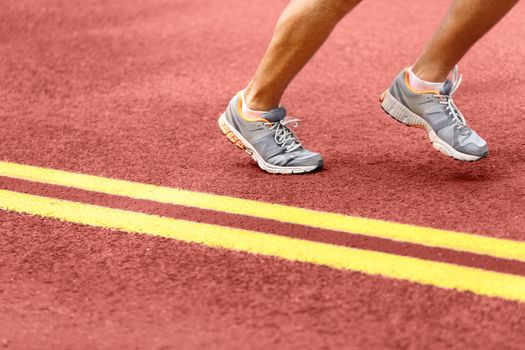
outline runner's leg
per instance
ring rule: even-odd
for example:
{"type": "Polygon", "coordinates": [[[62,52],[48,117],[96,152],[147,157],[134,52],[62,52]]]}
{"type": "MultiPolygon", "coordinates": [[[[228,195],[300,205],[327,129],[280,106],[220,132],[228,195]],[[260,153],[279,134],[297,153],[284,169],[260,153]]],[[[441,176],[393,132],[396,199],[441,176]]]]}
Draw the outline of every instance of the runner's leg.
{"type": "Polygon", "coordinates": [[[412,68],[413,72],[424,81],[435,82],[444,81],[452,69],[473,45],[485,34],[516,4],[519,0],[455,0],[441,24],[412,68]]]}
{"type": "Polygon", "coordinates": [[[291,81],[323,44],[337,23],[354,7],[358,4],[360,0],[292,0],[282,14],[278,22],[271,42],[258,68],[245,93],[247,104],[251,109],[264,111],[278,106],[285,90],[291,81]]]}

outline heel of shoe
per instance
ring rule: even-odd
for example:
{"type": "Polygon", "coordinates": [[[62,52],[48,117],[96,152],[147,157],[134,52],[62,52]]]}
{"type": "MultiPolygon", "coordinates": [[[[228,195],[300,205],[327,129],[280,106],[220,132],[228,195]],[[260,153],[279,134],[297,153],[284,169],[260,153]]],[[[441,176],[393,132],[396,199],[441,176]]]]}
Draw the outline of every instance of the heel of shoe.
{"type": "Polygon", "coordinates": [[[389,115],[397,121],[410,126],[408,122],[408,115],[406,107],[404,106],[391,95],[389,91],[385,91],[380,97],[381,105],[382,109],[389,115]]]}
{"type": "Polygon", "coordinates": [[[246,149],[245,145],[239,140],[231,130],[227,123],[226,118],[224,114],[223,114],[219,117],[218,121],[218,125],[220,130],[225,137],[231,142],[235,145],[242,150],[246,149]]]}
{"type": "Polygon", "coordinates": [[[397,121],[406,125],[410,127],[414,127],[422,129],[430,133],[431,128],[425,120],[418,115],[414,113],[405,106],[400,102],[393,97],[388,90],[384,92],[380,99],[382,109],[390,116],[397,121]]]}

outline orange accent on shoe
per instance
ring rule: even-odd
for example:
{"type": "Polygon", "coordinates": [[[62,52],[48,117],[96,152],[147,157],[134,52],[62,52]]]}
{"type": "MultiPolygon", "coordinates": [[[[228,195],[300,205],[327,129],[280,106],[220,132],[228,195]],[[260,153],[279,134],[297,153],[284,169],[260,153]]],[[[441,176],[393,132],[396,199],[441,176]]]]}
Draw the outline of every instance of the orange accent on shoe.
{"type": "Polygon", "coordinates": [[[380,95],[379,100],[379,102],[383,103],[382,102],[384,101],[385,97],[387,91],[385,91],[380,95]]]}
{"type": "Polygon", "coordinates": [[[230,141],[235,145],[241,149],[244,150],[245,148],[244,144],[236,137],[234,133],[230,130],[226,124],[219,124],[219,127],[221,131],[228,139],[230,141]]]}
{"type": "Polygon", "coordinates": [[[405,84],[408,89],[412,92],[416,94],[431,94],[438,95],[440,94],[439,91],[435,90],[426,90],[420,91],[413,88],[410,84],[409,79],[409,75],[408,68],[406,68],[405,71],[405,84]]]}
{"type": "Polygon", "coordinates": [[[242,92],[239,92],[238,95],[237,111],[238,113],[245,121],[254,122],[258,121],[267,123],[270,122],[266,119],[262,118],[251,118],[245,115],[243,111],[242,110],[242,92]]]}

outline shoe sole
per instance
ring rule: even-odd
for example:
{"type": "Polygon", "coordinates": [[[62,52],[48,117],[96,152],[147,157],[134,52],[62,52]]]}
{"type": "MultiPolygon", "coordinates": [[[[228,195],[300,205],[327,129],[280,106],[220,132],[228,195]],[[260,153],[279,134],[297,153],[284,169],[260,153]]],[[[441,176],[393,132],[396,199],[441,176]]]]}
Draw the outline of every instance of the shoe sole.
{"type": "Polygon", "coordinates": [[[426,131],[434,149],[435,149],[446,156],[462,161],[471,162],[477,161],[486,157],[488,155],[480,156],[476,156],[463,153],[456,150],[442,139],[440,139],[430,125],[421,117],[411,111],[391,95],[387,89],[380,97],[381,107],[383,111],[395,120],[405,125],[422,129],[426,131]]]}
{"type": "Polygon", "coordinates": [[[259,167],[265,171],[272,174],[300,174],[314,171],[322,168],[322,160],[319,164],[311,166],[293,166],[285,167],[274,165],[265,161],[248,141],[228,122],[224,113],[218,118],[218,125],[221,132],[229,141],[242,150],[246,152],[257,162],[259,167]]]}

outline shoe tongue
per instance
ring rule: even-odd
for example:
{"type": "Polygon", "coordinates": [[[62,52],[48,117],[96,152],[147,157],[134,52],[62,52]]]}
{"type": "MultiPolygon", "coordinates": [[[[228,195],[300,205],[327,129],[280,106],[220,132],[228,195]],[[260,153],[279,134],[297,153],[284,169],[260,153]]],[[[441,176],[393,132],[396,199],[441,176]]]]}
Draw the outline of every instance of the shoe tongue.
{"type": "Polygon", "coordinates": [[[271,110],[263,114],[261,117],[267,120],[272,123],[277,122],[285,118],[286,114],[286,109],[281,107],[279,107],[271,110]]]}
{"type": "Polygon", "coordinates": [[[450,95],[452,88],[452,83],[450,79],[447,79],[444,84],[444,86],[440,89],[439,93],[442,95],[450,95]]]}

